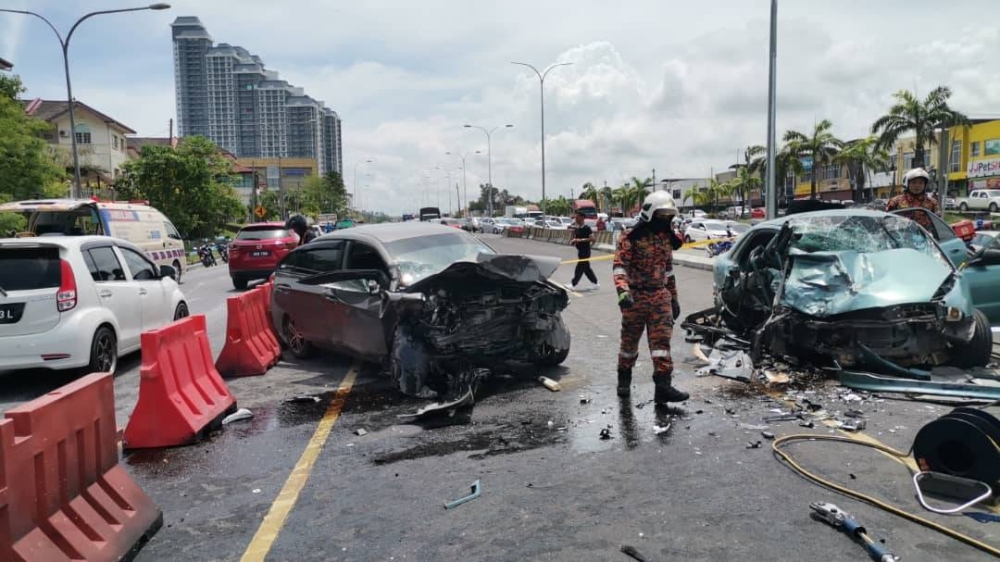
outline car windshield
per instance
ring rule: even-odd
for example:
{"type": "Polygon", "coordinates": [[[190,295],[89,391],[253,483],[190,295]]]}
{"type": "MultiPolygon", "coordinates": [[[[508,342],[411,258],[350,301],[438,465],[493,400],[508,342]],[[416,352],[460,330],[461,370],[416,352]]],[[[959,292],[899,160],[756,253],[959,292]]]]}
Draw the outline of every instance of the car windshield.
{"type": "Polygon", "coordinates": [[[249,226],[239,231],[236,237],[237,240],[269,240],[285,238],[290,236],[288,231],[282,227],[272,226],[249,226]]]}
{"type": "Polygon", "coordinates": [[[927,233],[916,223],[903,217],[894,215],[834,215],[791,221],[795,233],[791,247],[802,252],[839,252],[850,251],[864,254],[896,249],[914,249],[947,264],[950,263],[933,242],[927,233]]]}
{"type": "Polygon", "coordinates": [[[742,234],[749,230],[750,226],[746,224],[738,223],[728,225],[728,228],[733,232],[737,234],[742,234]]]}
{"type": "Polygon", "coordinates": [[[494,250],[478,239],[459,232],[396,240],[385,244],[387,251],[394,259],[400,270],[403,284],[410,285],[426,277],[439,273],[456,261],[474,260],[479,253],[495,254],[494,250]]]}
{"type": "Polygon", "coordinates": [[[724,223],[716,221],[703,221],[702,225],[703,224],[707,230],[711,230],[722,231],[726,230],[726,227],[724,223]]]}

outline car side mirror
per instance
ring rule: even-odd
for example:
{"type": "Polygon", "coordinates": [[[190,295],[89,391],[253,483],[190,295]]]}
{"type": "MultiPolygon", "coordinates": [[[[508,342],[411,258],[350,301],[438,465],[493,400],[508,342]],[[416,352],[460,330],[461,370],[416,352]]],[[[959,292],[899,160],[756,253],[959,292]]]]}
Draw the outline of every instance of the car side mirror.
{"type": "Polygon", "coordinates": [[[159,270],[161,278],[168,277],[176,281],[177,275],[176,269],[169,265],[159,265],[159,270]]]}

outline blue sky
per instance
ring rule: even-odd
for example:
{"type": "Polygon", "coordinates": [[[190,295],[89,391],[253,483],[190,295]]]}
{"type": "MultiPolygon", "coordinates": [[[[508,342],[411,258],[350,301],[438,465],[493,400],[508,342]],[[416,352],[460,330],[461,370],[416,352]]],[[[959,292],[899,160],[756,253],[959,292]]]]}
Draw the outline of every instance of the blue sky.
{"type": "MultiPolygon", "coordinates": [[[[486,151],[484,135],[461,127],[466,122],[487,126],[512,122],[516,128],[495,133],[493,145],[493,183],[536,199],[540,194],[538,79],[510,61],[525,61],[538,65],[571,60],[575,65],[555,70],[546,81],[547,195],[569,195],[585,181],[617,183],[633,175],[701,177],[732,164],[738,147],[764,142],[765,129],[768,0],[633,0],[624,4],[589,0],[512,1],[492,4],[430,0],[415,2],[379,0],[354,3],[307,0],[279,3],[260,0],[181,0],[166,11],[97,16],[82,24],[72,39],[71,60],[75,97],[116,117],[144,135],[165,135],[175,110],[169,23],[179,15],[198,15],[216,41],[239,45],[262,57],[268,67],[337,111],[344,121],[345,177],[351,185],[355,161],[374,159],[357,180],[371,205],[396,213],[419,204],[424,193],[446,188],[446,169],[459,182],[458,161],[443,153],[486,151]]],[[[903,87],[926,92],[940,83],[953,87],[955,106],[971,114],[1000,116],[1000,76],[988,70],[1000,46],[1000,32],[992,23],[996,8],[992,0],[958,0],[946,3],[923,0],[784,0],[780,1],[778,129],[808,130],[817,119],[831,118],[836,133],[848,139],[863,135],[873,119],[889,108],[891,93],[903,87]]],[[[59,47],[50,29],[35,18],[0,13],[0,55],[14,62],[32,97],[60,98],[65,95],[59,47]]],[[[63,32],[85,12],[143,5],[114,0],[0,0],[0,8],[30,9],[46,15],[63,32]]],[[[473,155],[467,161],[469,186],[486,180],[486,159],[473,155]]]]}

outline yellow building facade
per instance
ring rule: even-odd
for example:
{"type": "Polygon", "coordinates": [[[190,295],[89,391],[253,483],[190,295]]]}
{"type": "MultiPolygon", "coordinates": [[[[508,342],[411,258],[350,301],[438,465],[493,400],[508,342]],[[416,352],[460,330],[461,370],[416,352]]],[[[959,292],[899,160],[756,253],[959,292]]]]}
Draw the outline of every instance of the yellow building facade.
{"type": "Polygon", "coordinates": [[[995,188],[1000,190],[1000,120],[973,120],[972,127],[955,127],[950,130],[951,148],[948,180],[954,185],[950,189],[963,195],[974,189],[995,188]]]}

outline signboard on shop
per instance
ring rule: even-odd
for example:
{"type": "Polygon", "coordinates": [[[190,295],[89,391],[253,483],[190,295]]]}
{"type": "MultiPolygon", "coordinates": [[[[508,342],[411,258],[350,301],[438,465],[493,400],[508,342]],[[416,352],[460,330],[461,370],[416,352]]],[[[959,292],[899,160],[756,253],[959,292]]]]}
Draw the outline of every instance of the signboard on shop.
{"type": "Polygon", "coordinates": [[[1000,176],[988,178],[969,181],[969,189],[1000,189],[1000,176]]]}
{"type": "Polygon", "coordinates": [[[970,178],[975,178],[991,176],[1000,176],[1000,158],[993,158],[993,159],[973,161],[968,163],[967,170],[967,176],[970,178]]]}

